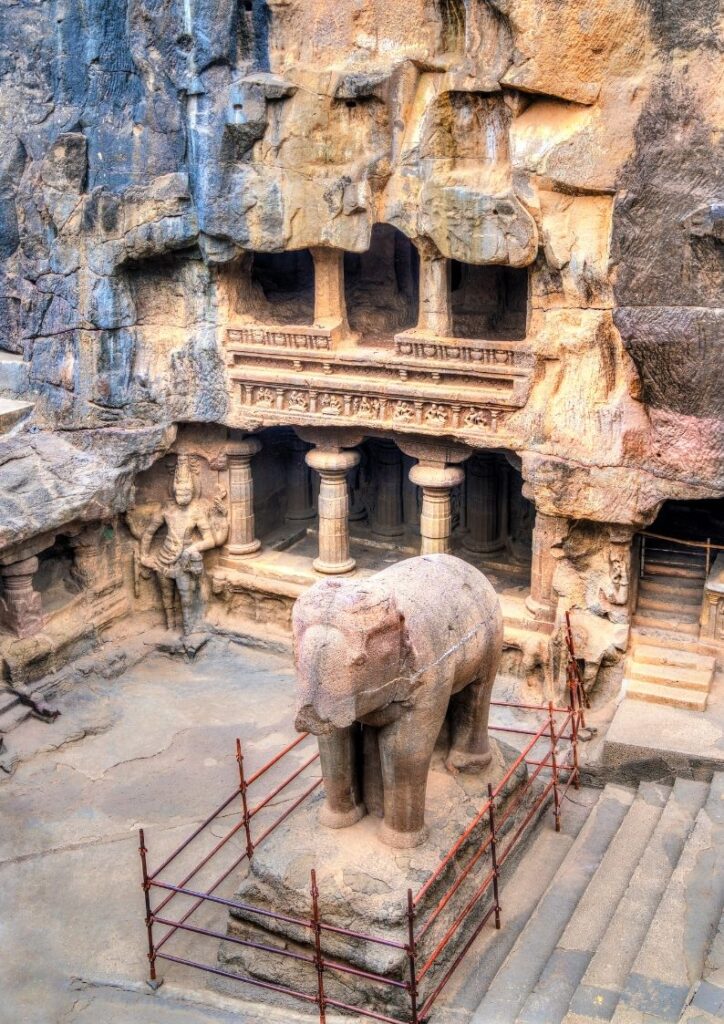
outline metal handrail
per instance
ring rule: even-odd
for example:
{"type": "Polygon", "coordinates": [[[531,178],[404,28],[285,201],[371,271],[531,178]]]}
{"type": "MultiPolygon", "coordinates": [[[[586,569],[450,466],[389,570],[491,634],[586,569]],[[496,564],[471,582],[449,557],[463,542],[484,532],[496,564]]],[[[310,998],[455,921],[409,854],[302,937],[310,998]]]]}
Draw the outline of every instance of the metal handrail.
{"type": "Polygon", "coordinates": [[[639,535],[644,539],[641,552],[641,575],[643,576],[645,560],[645,539],[648,538],[660,540],[686,547],[702,549],[705,551],[705,575],[708,576],[711,566],[711,550],[724,551],[724,544],[719,544],[715,543],[709,538],[705,541],[696,541],[681,539],[644,530],[639,532],[639,535]]]}

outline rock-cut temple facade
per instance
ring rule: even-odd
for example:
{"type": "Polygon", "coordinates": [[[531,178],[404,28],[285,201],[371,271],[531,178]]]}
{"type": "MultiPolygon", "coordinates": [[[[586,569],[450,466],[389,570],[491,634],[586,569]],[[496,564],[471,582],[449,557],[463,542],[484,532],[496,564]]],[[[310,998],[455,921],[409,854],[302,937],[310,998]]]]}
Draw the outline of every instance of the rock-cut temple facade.
{"type": "MultiPolygon", "coordinates": [[[[292,603],[316,578],[372,572],[415,553],[452,552],[484,569],[501,597],[505,622],[504,668],[520,692],[554,699],[563,686],[562,627],[568,610],[588,692],[601,702],[617,697],[637,637],[669,637],[695,653],[724,643],[724,483],[721,140],[720,6],[713,0],[568,0],[234,0],[58,2],[4,7],[0,62],[0,676],[14,689],[27,688],[99,641],[121,618],[144,615],[187,637],[208,629],[288,633],[292,603]]],[[[686,707],[705,707],[707,688],[681,685],[664,695],[686,707]]],[[[661,700],[661,687],[636,677],[633,665],[627,699],[661,700]]]]}

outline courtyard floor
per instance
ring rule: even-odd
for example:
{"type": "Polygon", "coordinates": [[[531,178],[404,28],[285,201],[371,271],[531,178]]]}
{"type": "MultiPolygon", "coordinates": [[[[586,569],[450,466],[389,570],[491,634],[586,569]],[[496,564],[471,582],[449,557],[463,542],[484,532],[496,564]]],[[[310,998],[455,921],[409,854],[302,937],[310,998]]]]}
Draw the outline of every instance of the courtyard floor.
{"type": "MultiPolygon", "coordinates": [[[[235,737],[243,738],[246,768],[252,772],[293,739],[294,678],[290,655],[243,646],[225,637],[213,637],[191,661],[156,651],[160,629],[144,634],[141,625],[130,622],[96,664],[109,664],[124,649],[145,644],[150,654],[111,680],[91,667],[58,702],[62,715],[52,726],[30,719],[11,735],[22,756],[13,775],[0,775],[0,930],[3,954],[0,958],[0,1021],[4,1024],[170,1024],[311,1020],[291,1011],[237,1000],[220,991],[212,977],[177,965],[161,964],[164,985],[155,993],[147,987],[146,944],[137,829],[145,828],[151,870],[236,787],[235,737]]],[[[461,979],[452,988],[440,1020],[468,1021],[476,1000],[461,979]]],[[[183,935],[173,951],[182,955],[195,942],[196,955],[214,965],[218,942],[183,935]]],[[[213,921],[202,907],[193,922],[224,931],[225,911],[212,907],[213,921]]],[[[212,837],[221,836],[239,818],[238,808],[234,807],[209,829],[212,837]]],[[[241,832],[230,844],[232,857],[242,851],[241,832]]],[[[294,750],[289,770],[309,755],[294,750]]],[[[233,896],[233,875],[218,894],[233,896]]],[[[194,883],[205,884],[212,876],[201,876],[194,883]]],[[[269,789],[280,777],[271,772],[269,789]]]]}

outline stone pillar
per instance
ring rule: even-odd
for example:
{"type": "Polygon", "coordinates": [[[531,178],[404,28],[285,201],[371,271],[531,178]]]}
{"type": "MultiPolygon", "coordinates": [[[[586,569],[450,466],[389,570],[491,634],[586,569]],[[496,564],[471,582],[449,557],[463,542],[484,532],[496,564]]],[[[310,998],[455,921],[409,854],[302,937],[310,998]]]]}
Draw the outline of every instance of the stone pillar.
{"type": "Polygon", "coordinates": [[[347,478],[348,471],[359,462],[360,456],[357,451],[345,450],[339,447],[316,447],[306,454],[306,463],[320,474],[319,509],[319,554],[313,563],[314,570],[330,575],[346,573],[354,569],[356,562],[349,554],[349,496],[347,478]]]}
{"type": "Polygon", "coordinates": [[[368,513],[366,501],[368,487],[366,485],[368,473],[363,449],[360,453],[360,462],[350,471],[347,478],[349,495],[349,511],[348,518],[350,522],[366,520],[368,513]]]}
{"type": "Polygon", "coordinates": [[[415,464],[415,460],[404,452],[402,457],[403,473],[403,516],[405,532],[415,535],[419,535],[420,504],[418,488],[410,479],[410,472],[415,464]]]}
{"type": "Polygon", "coordinates": [[[344,284],[344,251],[340,249],[316,247],[310,250],[314,261],[315,289],[314,326],[332,331],[334,340],[350,335],[347,319],[344,284]]]}
{"type": "Polygon", "coordinates": [[[452,336],[452,319],[450,293],[450,263],[434,247],[418,245],[420,259],[419,276],[419,313],[417,329],[429,333],[442,337],[452,336]]]}
{"type": "Polygon", "coordinates": [[[258,438],[250,436],[241,440],[231,440],[227,446],[229,469],[229,494],[230,510],[229,537],[225,549],[227,554],[234,557],[244,557],[254,554],[261,547],[261,542],[255,536],[253,479],[250,460],[261,450],[262,445],[258,438]]]}
{"type": "Polygon", "coordinates": [[[499,530],[499,547],[503,549],[508,547],[510,528],[510,484],[511,468],[506,458],[502,457],[498,459],[498,508],[499,530]]]}
{"type": "Polygon", "coordinates": [[[294,434],[289,443],[286,467],[287,477],[287,506],[286,519],[293,521],[303,521],[311,518],[315,515],[312,488],[312,475],[304,457],[310,447],[294,434]]]}
{"type": "Polygon", "coordinates": [[[532,544],[531,583],[531,592],[525,603],[529,610],[538,618],[551,621],[555,618],[556,598],[553,589],[553,576],[557,560],[553,550],[564,538],[568,524],[568,519],[536,512],[532,544]]]}
{"type": "Polygon", "coordinates": [[[464,475],[463,469],[459,466],[419,462],[410,470],[410,480],[422,488],[423,497],[420,523],[421,545],[420,554],[443,553],[449,552],[452,527],[451,502],[451,490],[462,482],[464,475]]]}
{"type": "Polygon", "coordinates": [[[396,537],[404,534],[402,478],[402,453],[393,441],[386,439],[379,439],[372,442],[373,462],[373,471],[375,475],[374,501],[370,519],[371,533],[384,537],[396,537]]]}
{"type": "Polygon", "coordinates": [[[480,553],[490,553],[498,550],[502,547],[500,521],[500,509],[498,487],[498,463],[495,455],[490,453],[478,453],[468,461],[466,486],[467,494],[467,532],[463,541],[464,547],[471,552],[480,553]]]}
{"type": "Polygon", "coordinates": [[[40,631],[44,623],[41,596],[33,587],[33,577],[39,566],[39,562],[36,555],[11,564],[0,566],[0,573],[3,583],[2,616],[5,624],[20,638],[26,638],[40,631]]]}

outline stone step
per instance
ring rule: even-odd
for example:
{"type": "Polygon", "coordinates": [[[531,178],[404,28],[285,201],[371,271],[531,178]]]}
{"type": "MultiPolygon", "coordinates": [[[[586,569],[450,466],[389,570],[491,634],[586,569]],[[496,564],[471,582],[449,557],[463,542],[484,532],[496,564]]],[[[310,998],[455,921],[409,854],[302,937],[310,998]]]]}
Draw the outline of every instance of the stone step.
{"type": "Polygon", "coordinates": [[[716,659],[711,655],[698,653],[694,651],[680,650],[641,643],[635,643],[633,650],[633,658],[640,664],[648,664],[696,669],[713,673],[716,667],[716,659]]]}
{"type": "Polygon", "coordinates": [[[663,634],[641,629],[633,626],[631,632],[631,646],[641,645],[669,652],[683,652],[697,656],[710,657],[716,662],[720,660],[724,663],[722,648],[702,640],[697,637],[693,639],[687,636],[676,635],[672,633],[663,634]]]}
{"type": "Polygon", "coordinates": [[[545,817],[518,862],[508,861],[502,871],[500,897],[502,912],[501,930],[484,927],[445,990],[438,1011],[441,1019],[467,1020],[480,1003],[493,979],[526,925],[601,795],[601,790],[583,788],[575,793],[575,801],[566,801],[560,832],[556,833],[545,817]]]}
{"type": "Polygon", "coordinates": [[[709,786],[705,783],[677,778],[661,816],[639,861],[626,891],[620,900],[594,955],[572,997],[569,1011],[562,1024],[586,1024],[611,1020],[626,980],[657,910],[664,892],[696,819],[708,796],[709,786]]]}
{"type": "Polygon", "coordinates": [[[637,609],[646,608],[667,611],[676,611],[680,609],[688,615],[693,615],[696,619],[698,617],[702,601],[701,591],[690,591],[685,594],[678,593],[674,594],[669,593],[663,594],[656,593],[650,594],[644,590],[640,590],[637,603],[637,609]]]}
{"type": "Polygon", "coordinates": [[[554,951],[548,961],[535,988],[524,1004],[516,1024],[551,1024],[562,1020],[568,1009],[570,1001],[588,966],[659,820],[671,789],[651,783],[642,783],[621,825],[607,850],[554,951]]]}
{"type": "Polygon", "coordinates": [[[509,954],[492,981],[485,996],[473,1015],[471,1024],[512,1024],[537,983],[541,973],[572,916],[581,898],[634,800],[634,791],[610,784],[605,790],[509,954]]]}
{"type": "Polygon", "coordinates": [[[678,580],[680,579],[705,580],[705,562],[703,558],[701,564],[697,563],[684,563],[679,565],[675,564],[649,561],[647,556],[645,568],[645,576],[652,576],[667,577],[678,580]]]}
{"type": "Polygon", "coordinates": [[[639,582],[639,594],[643,591],[651,593],[673,593],[687,596],[693,594],[701,595],[703,587],[701,579],[678,577],[669,579],[661,576],[648,577],[646,574],[639,582]]]}
{"type": "Polygon", "coordinates": [[[648,629],[668,630],[677,633],[684,633],[694,636],[698,636],[699,630],[699,622],[690,622],[682,619],[680,615],[676,613],[669,614],[660,611],[655,614],[647,612],[635,613],[633,620],[633,624],[638,627],[648,629]]]}
{"type": "Polygon", "coordinates": [[[705,711],[707,703],[708,691],[702,692],[673,685],[666,685],[647,682],[638,679],[624,678],[624,686],[627,698],[652,703],[667,705],[697,711],[705,711]]]}
{"type": "Polygon", "coordinates": [[[646,549],[646,561],[652,560],[659,564],[667,564],[678,565],[694,562],[704,561],[705,557],[704,549],[697,546],[677,547],[677,548],[647,544],[646,549]]]}
{"type": "Polygon", "coordinates": [[[713,668],[705,669],[675,665],[641,663],[634,657],[627,665],[626,674],[629,679],[634,679],[670,687],[679,687],[708,693],[713,676],[713,668]]]}
{"type": "Polygon", "coordinates": [[[612,1020],[614,1024],[638,1024],[643,1019],[677,1020],[682,1013],[693,989],[702,977],[705,961],[720,920],[724,903],[724,772],[714,776],[706,804],[698,814],[694,828],[689,836],[622,991],[612,1020]]]}
{"type": "Polygon", "coordinates": [[[703,976],[696,989],[691,1000],[680,1019],[680,1024],[720,1024],[724,1017],[724,912],[720,918],[718,929],[707,956],[703,976]]]}

